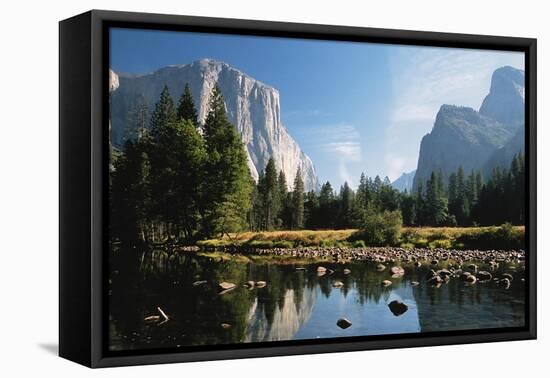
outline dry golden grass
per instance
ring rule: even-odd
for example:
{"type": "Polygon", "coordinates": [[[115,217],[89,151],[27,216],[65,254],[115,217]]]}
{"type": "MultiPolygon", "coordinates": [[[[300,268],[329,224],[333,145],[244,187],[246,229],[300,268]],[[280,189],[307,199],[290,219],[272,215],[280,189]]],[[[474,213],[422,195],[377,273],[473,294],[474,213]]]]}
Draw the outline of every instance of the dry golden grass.
{"type": "MultiPolygon", "coordinates": [[[[509,226],[506,232],[500,225],[491,227],[403,227],[399,242],[394,246],[401,246],[405,248],[421,247],[434,248],[455,248],[506,249],[519,248],[524,244],[525,226],[509,226]]],[[[347,229],[345,230],[312,230],[245,232],[227,235],[221,238],[201,241],[196,244],[202,247],[214,249],[232,246],[245,246],[259,248],[289,248],[302,246],[342,247],[357,246],[366,246],[361,240],[355,241],[351,236],[358,230],[354,229],[347,229]]]]}
{"type": "Polygon", "coordinates": [[[222,237],[225,241],[230,239],[234,241],[245,242],[253,240],[272,241],[303,241],[320,242],[321,240],[344,241],[350,237],[357,229],[347,229],[345,230],[305,230],[273,231],[251,232],[246,232],[230,234],[230,237],[226,236],[222,237]]]}

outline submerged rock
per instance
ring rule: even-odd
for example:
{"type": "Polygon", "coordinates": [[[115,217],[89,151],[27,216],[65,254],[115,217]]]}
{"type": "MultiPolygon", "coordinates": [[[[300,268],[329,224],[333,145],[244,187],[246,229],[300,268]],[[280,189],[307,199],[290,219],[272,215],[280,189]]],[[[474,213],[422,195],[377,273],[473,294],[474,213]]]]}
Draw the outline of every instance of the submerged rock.
{"type": "Polygon", "coordinates": [[[348,319],[344,318],[340,318],[337,322],[337,326],[343,329],[345,329],[349,328],[352,324],[348,319]]]}
{"type": "Polygon", "coordinates": [[[193,286],[200,286],[205,284],[208,282],[205,280],[199,280],[201,281],[197,281],[193,282],[193,286]]]}
{"type": "Polygon", "coordinates": [[[395,316],[399,316],[406,312],[408,310],[408,306],[404,303],[400,301],[396,300],[390,302],[388,306],[390,310],[395,316]]]}
{"type": "Polygon", "coordinates": [[[379,264],[376,266],[376,270],[380,272],[385,270],[386,267],[382,264],[379,264]]]}
{"type": "Polygon", "coordinates": [[[393,266],[395,267],[390,268],[390,273],[393,275],[399,276],[404,275],[405,272],[403,268],[401,267],[393,266]]]}
{"type": "Polygon", "coordinates": [[[344,273],[346,275],[351,273],[351,270],[349,269],[344,269],[343,271],[343,275],[344,273]]]}
{"type": "Polygon", "coordinates": [[[492,274],[486,271],[479,271],[477,274],[477,276],[480,281],[488,281],[492,279],[492,274]]]}
{"type": "Polygon", "coordinates": [[[382,286],[386,286],[385,287],[392,285],[392,281],[387,280],[383,280],[382,282],[382,286]]]}
{"type": "Polygon", "coordinates": [[[332,286],[336,288],[340,288],[344,286],[344,285],[341,281],[338,281],[334,282],[332,286]]]}
{"type": "Polygon", "coordinates": [[[511,282],[508,278],[504,278],[500,280],[499,279],[498,283],[501,287],[502,286],[506,289],[510,288],[511,282]]]}

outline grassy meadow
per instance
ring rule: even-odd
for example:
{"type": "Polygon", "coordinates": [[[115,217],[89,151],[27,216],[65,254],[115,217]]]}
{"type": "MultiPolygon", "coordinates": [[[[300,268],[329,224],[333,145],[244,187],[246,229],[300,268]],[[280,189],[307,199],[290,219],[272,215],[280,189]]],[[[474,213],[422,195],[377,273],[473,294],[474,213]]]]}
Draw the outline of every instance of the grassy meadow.
{"type": "MultiPolygon", "coordinates": [[[[405,227],[401,230],[398,243],[390,247],[417,248],[474,249],[523,249],[525,237],[525,226],[512,226],[507,224],[502,226],[480,227],[405,227]]],[[[198,246],[207,249],[219,249],[231,247],[270,248],[325,247],[368,247],[365,242],[357,237],[358,229],[347,229],[343,230],[313,230],[279,231],[247,232],[228,234],[220,238],[204,240],[197,242],[198,246]]]]}

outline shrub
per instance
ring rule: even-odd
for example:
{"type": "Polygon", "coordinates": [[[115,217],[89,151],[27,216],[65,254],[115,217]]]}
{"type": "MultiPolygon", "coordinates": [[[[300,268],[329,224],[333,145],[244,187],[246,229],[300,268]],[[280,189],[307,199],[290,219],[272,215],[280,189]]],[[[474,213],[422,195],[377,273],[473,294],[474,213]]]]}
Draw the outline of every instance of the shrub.
{"type": "Polygon", "coordinates": [[[478,229],[474,231],[463,234],[457,237],[455,245],[462,245],[464,249],[479,249],[483,250],[500,249],[517,249],[524,248],[525,238],[524,230],[513,227],[511,224],[507,223],[499,227],[490,227],[478,229]]]}
{"type": "Polygon", "coordinates": [[[362,240],[357,240],[353,242],[352,245],[355,248],[365,248],[366,246],[364,241],[362,240]]]}
{"type": "Polygon", "coordinates": [[[431,249],[440,248],[446,249],[450,249],[452,247],[452,243],[451,240],[447,239],[436,239],[438,240],[434,240],[428,243],[428,247],[431,249]]]}
{"type": "Polygon", "coordinates": [[[377,246],[398,245],[401,232],[402,222],[402,217],[400,211],[387,211],[380,213],[369,211],[364,218],[363,225],[360,230],[353,235],[353,240],[362,240],[366,245],[373,246],[377,246]]]}

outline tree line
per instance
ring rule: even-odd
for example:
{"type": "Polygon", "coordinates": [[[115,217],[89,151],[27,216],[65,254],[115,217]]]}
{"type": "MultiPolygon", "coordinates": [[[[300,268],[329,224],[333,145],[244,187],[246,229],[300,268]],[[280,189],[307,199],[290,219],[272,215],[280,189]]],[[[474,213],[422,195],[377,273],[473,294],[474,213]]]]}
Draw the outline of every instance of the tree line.
{"type": "Polygon", "coordinates": [[[217,86],[212,90],[207,117],[200,125],[190,88],[187,84],[182,95],[176,105],[165,85],[149,119],[144,102],[127,117],[133,131],[120,151],[113,151],[110,178],[110,231],[112,238],[130,245],[139,241],[149,243],[172,239],[192,241],[244,230],[311,229],[332,229],[361,228],[390,220],[391,224],[402,223],[409,226],[447,226],[494,225],[509,222],[522,225],[525,219],[525,167],[523,154],[515,155],[509,169],[496,168],[486,183],[480,171],[465,173],[461,166],[445,180],[441,172],[433,172],[428,180],[411,193],[401,192],[393,188],[388,178],[368,177],[362,173],[356,191],[346,182],[336,191],[328,181],[317,191],[305,191],[302,172],[299,168],[289,188],[284,172],[276,169],[276,161],[271,157],[255,184],[249,170],[245,148],[235,127],[228,119],[222,94],[217,86]]]}
{"type": "Polygon", "coordinates": [[[409,226],[456,226],[499,225],[504,223],[525,224],[525,164],[523,154],[517,154],[513,158],[509,169],[495,168],[489,180],[485,182],[481,171],[472,171],[467,175],[461,166],[445,180],[441,171],[433,172],[428,180],[411,193],[399,191],[393,188],[390,181],[387,177],[382,180],[379,176],[371,178],[362,173],[355,192],[346,181],[337,192],[328,181],[322,185],[318,193],[312,190],[304,194],[303,184],[299,171],[294,181],[294,191],[288,192],[284,172],[276,172],[274,159],[270,159],[255,188],[250,225],[251,230],[296,229],[332,229],[363,228],[371,222],[370,218],[385,214],[389,217],[395,217],[395,211],[400,214],[403,224],[409,226]]]}

